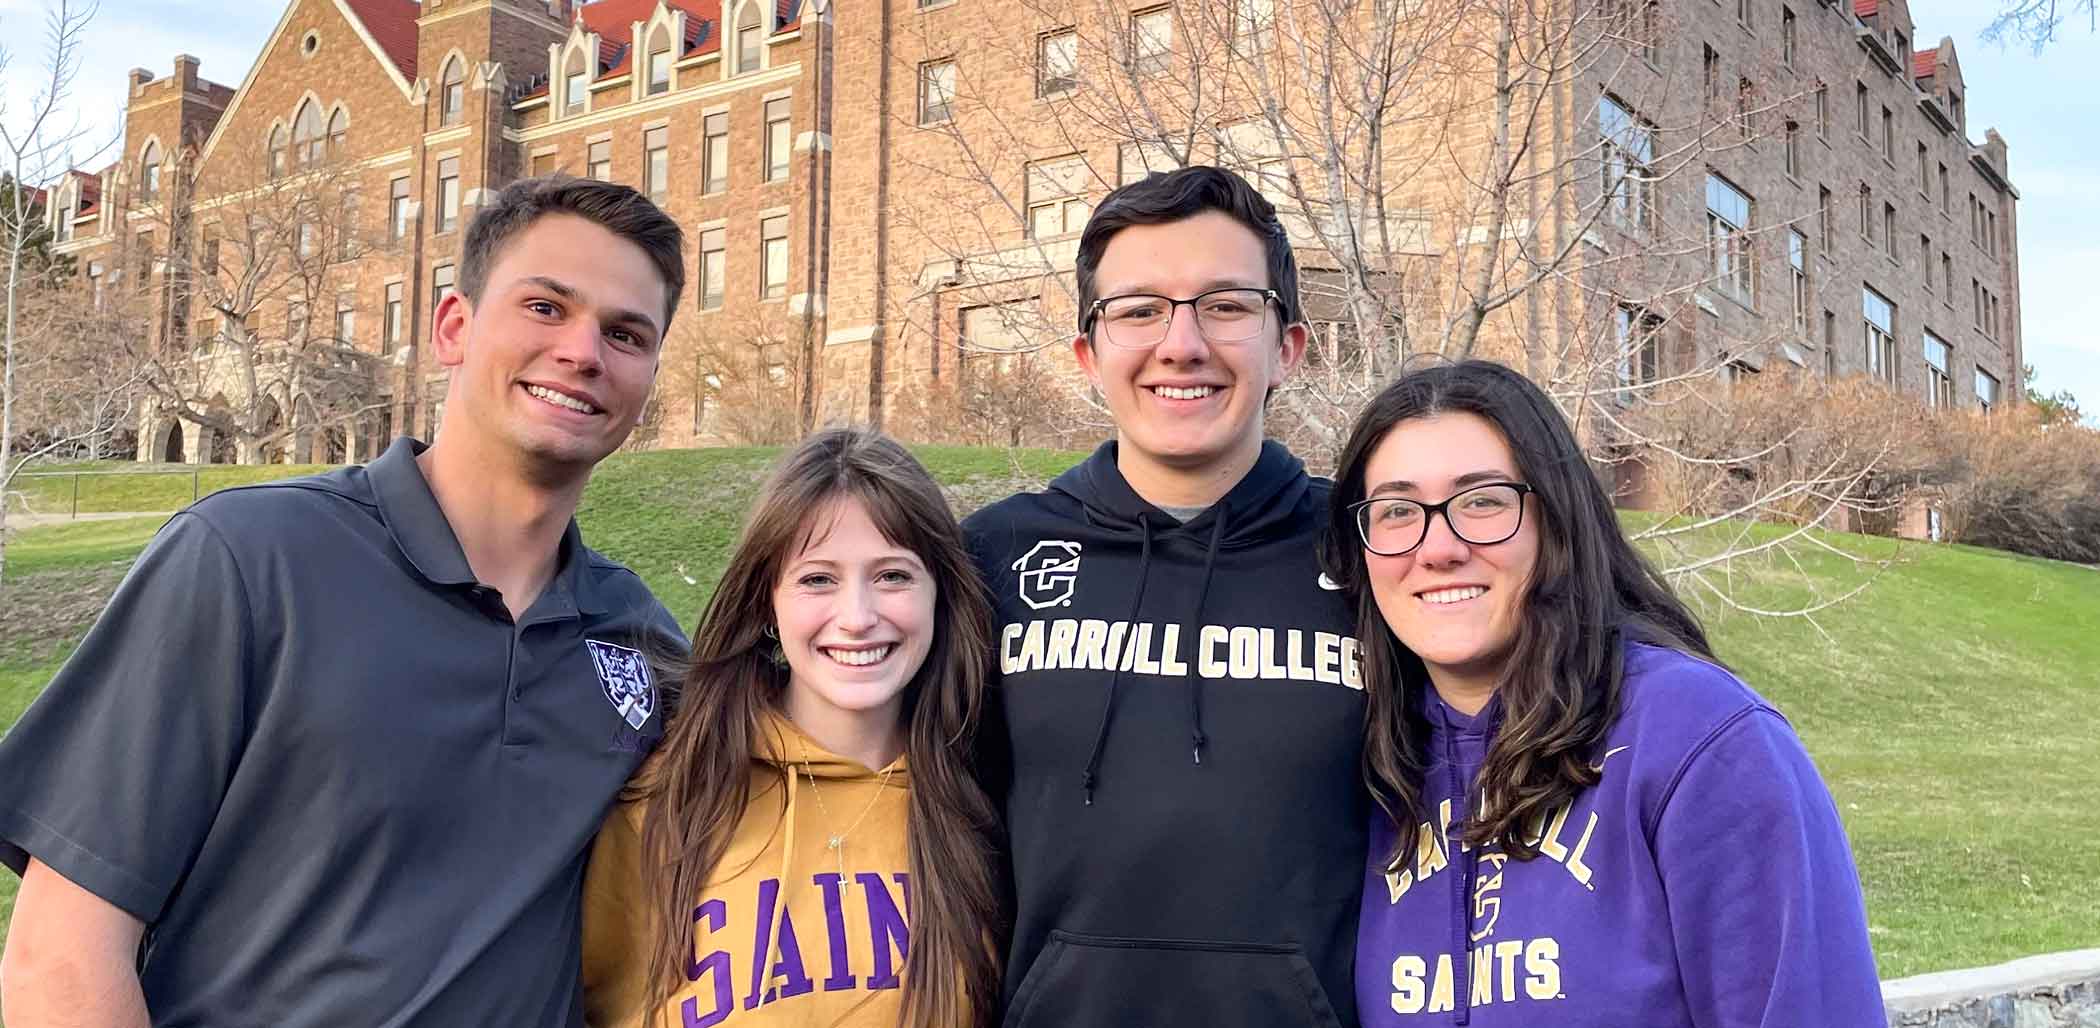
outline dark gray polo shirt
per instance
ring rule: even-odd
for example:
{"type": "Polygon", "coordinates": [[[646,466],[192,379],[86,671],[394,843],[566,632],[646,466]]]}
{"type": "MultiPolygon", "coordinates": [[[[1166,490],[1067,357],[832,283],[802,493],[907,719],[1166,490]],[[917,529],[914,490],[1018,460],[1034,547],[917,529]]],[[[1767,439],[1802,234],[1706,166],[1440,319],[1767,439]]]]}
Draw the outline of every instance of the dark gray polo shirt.
{"type": "Polygon", "coordinates": [[[579,898],[586,850],[614,795],[661,733],[657,678],[638,654],[684,653],[679,629],[633,573],[585,548],[573,523],[562,540],[560,570],[523,618],[514,623],[495,591],[478,585],[404,438],[368,467],[221,492],[176,515],[147,548],[81,646],[0,745],[0,860],[19,874],[31,855],[147,924],[139,972],[155,1026],[578,1026],[579,898]]]}

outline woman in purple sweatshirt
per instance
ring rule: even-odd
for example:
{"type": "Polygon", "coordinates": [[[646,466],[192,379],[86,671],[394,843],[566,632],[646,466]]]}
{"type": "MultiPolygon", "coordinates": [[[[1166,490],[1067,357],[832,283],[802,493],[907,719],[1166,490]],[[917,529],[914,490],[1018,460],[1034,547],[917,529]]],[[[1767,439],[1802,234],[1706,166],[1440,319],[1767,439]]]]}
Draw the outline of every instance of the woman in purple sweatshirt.
{"type": "Polygon", "coordinates": [[[1354,978],[1364,1026],[1454,1025],[1594,1028],[1798,1026],[1802,1028],[1881,1028],[1885,1023],[1858,878],[1834,803],[1795,733],[1779,712],[1714,659],[1701,626],[1624,538],[1611,505],[1561,414],[1534,384],[1500,364],[1472,360],[1413,371],[1383,391],[1362,415],[1344,452],[1322,555],[1329,574],[1348,590],[1358,612],[1368,704],[1365,775],[1381,810],[1373,818],[1354,978]]]}

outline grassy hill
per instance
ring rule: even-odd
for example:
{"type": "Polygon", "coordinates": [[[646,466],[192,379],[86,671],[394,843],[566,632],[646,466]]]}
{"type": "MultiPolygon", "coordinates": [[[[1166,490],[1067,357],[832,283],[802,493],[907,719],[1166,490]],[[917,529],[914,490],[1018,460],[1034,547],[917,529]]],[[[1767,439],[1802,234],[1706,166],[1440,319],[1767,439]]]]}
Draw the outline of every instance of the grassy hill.
{"type": "MultiPolygon", "coordinates": [[[[1719,654],[1791,717],[1828,780],[1847,823],[1867,892],[1873,938],[1886,976],[1989,963],[2034,953],[2100,945],[2100,850],[2091,845],[2091,797],[2100,793],[2092,726],[2100,689],[2100,574],[2090,569],[1952,546],[1903,546],[1887,540],[1831,535],[1830,542],[1894,562],[1858,597],[1809,621],[1750,617],[1705,604],[1719,654]]],[[[773,453],[761,449],[623,454],[600,470],[578,515],[591,545],[632,565],[685,624],[695,619],[734,542],[736,527],[773,453]]],[[[12,724],[77,640],[159,519],[149,518],[64,525],[27,531],[11,547],[0,611],[0,725],[12,724]]],[[[919,451],[963,511],[1049,477],[1075,459],[1071,454],[924,447],[919,451]]],[[[1730,594],[1754,606],[1779,606],[1817,589],[1838,593],[1861,577],[1851,562],[1822,552],[1803,559],[1738,565],[1728,573],[1730,594]]],[[[97,482],[109,510],[133,510],[171,488],[159,480],[97,482]]],[[[0,874],[0,921],[11,906],[15,879],[0,874]]],[[[186,501],[191,481],[181,477],[177,502],[186,501]]]]}

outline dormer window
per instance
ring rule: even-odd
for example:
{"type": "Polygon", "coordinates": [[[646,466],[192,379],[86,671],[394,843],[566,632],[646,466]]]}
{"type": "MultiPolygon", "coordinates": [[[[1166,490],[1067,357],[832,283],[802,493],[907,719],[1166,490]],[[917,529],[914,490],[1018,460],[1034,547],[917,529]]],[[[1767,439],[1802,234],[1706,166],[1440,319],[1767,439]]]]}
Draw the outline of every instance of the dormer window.
{"type": "Polygon", "coordinates": [[[740,7],[736,21],[735,36],[736,56],[735,73],[740,75],[758,71],[762,67],[764,54],[764,29],[758,3],[746,2],[740,7]]]}
{"type": "Polygon", "coordinates": [[[159,194],[162,162],[162,154],[157,141],[149,141],[142,154],[140,178],[142,198],[149,201],[157,199],[159,194]]]}
{"type": "Polygon", "coordinates": [[[584,54],[580,48],[571,52],[564,77],[563,95],[565,112],[578,113],[584,110],[588,89],[588,76],[584,54]]]}
{"type": "Polygon", "coordinates": [[[440,126],[448,126],[460,124],[464,103],[465,75],[463,61],[456,55],[446,62],[441,79],[440,102],[440,126]]]}
{"type": "Polygon", "coordinates": [[[671,84],[672,49],[668,29],[660,26],[652,35],[646,61],[647,79],[647,94],[654,95],[669,92],[671,84]]]}

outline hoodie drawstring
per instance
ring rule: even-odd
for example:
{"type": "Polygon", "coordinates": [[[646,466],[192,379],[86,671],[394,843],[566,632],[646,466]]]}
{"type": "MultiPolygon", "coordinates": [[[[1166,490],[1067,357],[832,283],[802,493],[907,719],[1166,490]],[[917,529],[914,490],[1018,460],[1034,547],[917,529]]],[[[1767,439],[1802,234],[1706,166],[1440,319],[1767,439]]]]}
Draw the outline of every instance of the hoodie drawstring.
{"type": "Polygon", "coordinates": [[[1470,784],[1461,781],[1455,737],[1457,729],[1438,711],[1443,726],[1445,767],[1449,794],[1454,800],[1459,840],[1454,844],[1448,827],[1444,835],[1448,859],[1457,866],[1458,874],[1454,876],[1452,953],[1456,959],[1454,1018],[1458,1026],[1470,1023],[1470,979],[1472,950],[1470,900],[1476,868],[1472,853],[1465,850],[1463,843],[1466,822],[1470,820],[1470,795],[1466,790],[1470,784]]]}
{"type": "MultiPolygon", "coordinates": [[[[1230,512],[1222,499],[1215,506],[1213,527],[1206,553],[1201,585],[1188,623],[1184,625],[1183,636],[1193,648],[1199,644],[1204,608],[1217,556],[1230,512]]],[[[1193,762],[1201,765],[1201,753],[1208,739],[1203,730],[1202,707],[1203,684],[1195,671],[1197,660],[1190,659],[1185,677],[1189,699],[1193,762]]]]}
{"type": "MultiPolygon", "coordinates": [[[[1094,784],[1112,721],[1116,694],[1120,680],[1123,661],[1119,658],[1110,678],[1096,737],[1082,775],[1082,786],[1085,805],[1091,806],[1094,784]]],[[[1149,523],[1141,512],[1136,518],[1141,538],[1141,557],[1130,612],[1125,621],[1127,633],[1134,634],[1148,574],[1151,545],[1149,523]]],[[[1131,637],[1125,636],[1125,649],[1130,645],[1131,637]]]]}
{"type": "MultiPolygon", "coordinates": [[[[784,836],[781,854],[780,868],[776,879],[782,890],[786,889],[790,880],[791,861],[795,852],[796,838],[798,775],[794,763],[784,763],[786,774],[786,800],[784,836]]],[[[766,951],[760,965],[761,984],[770,980],[780,934],[776,923],[768,929],[766,951]]],[[[787,897],[784,891],[776,896],[777,914],[784,917],[787,905],[787,897]]],[[[784,747],[776,745],[775,752],[785,753],[784,747]]]]}

